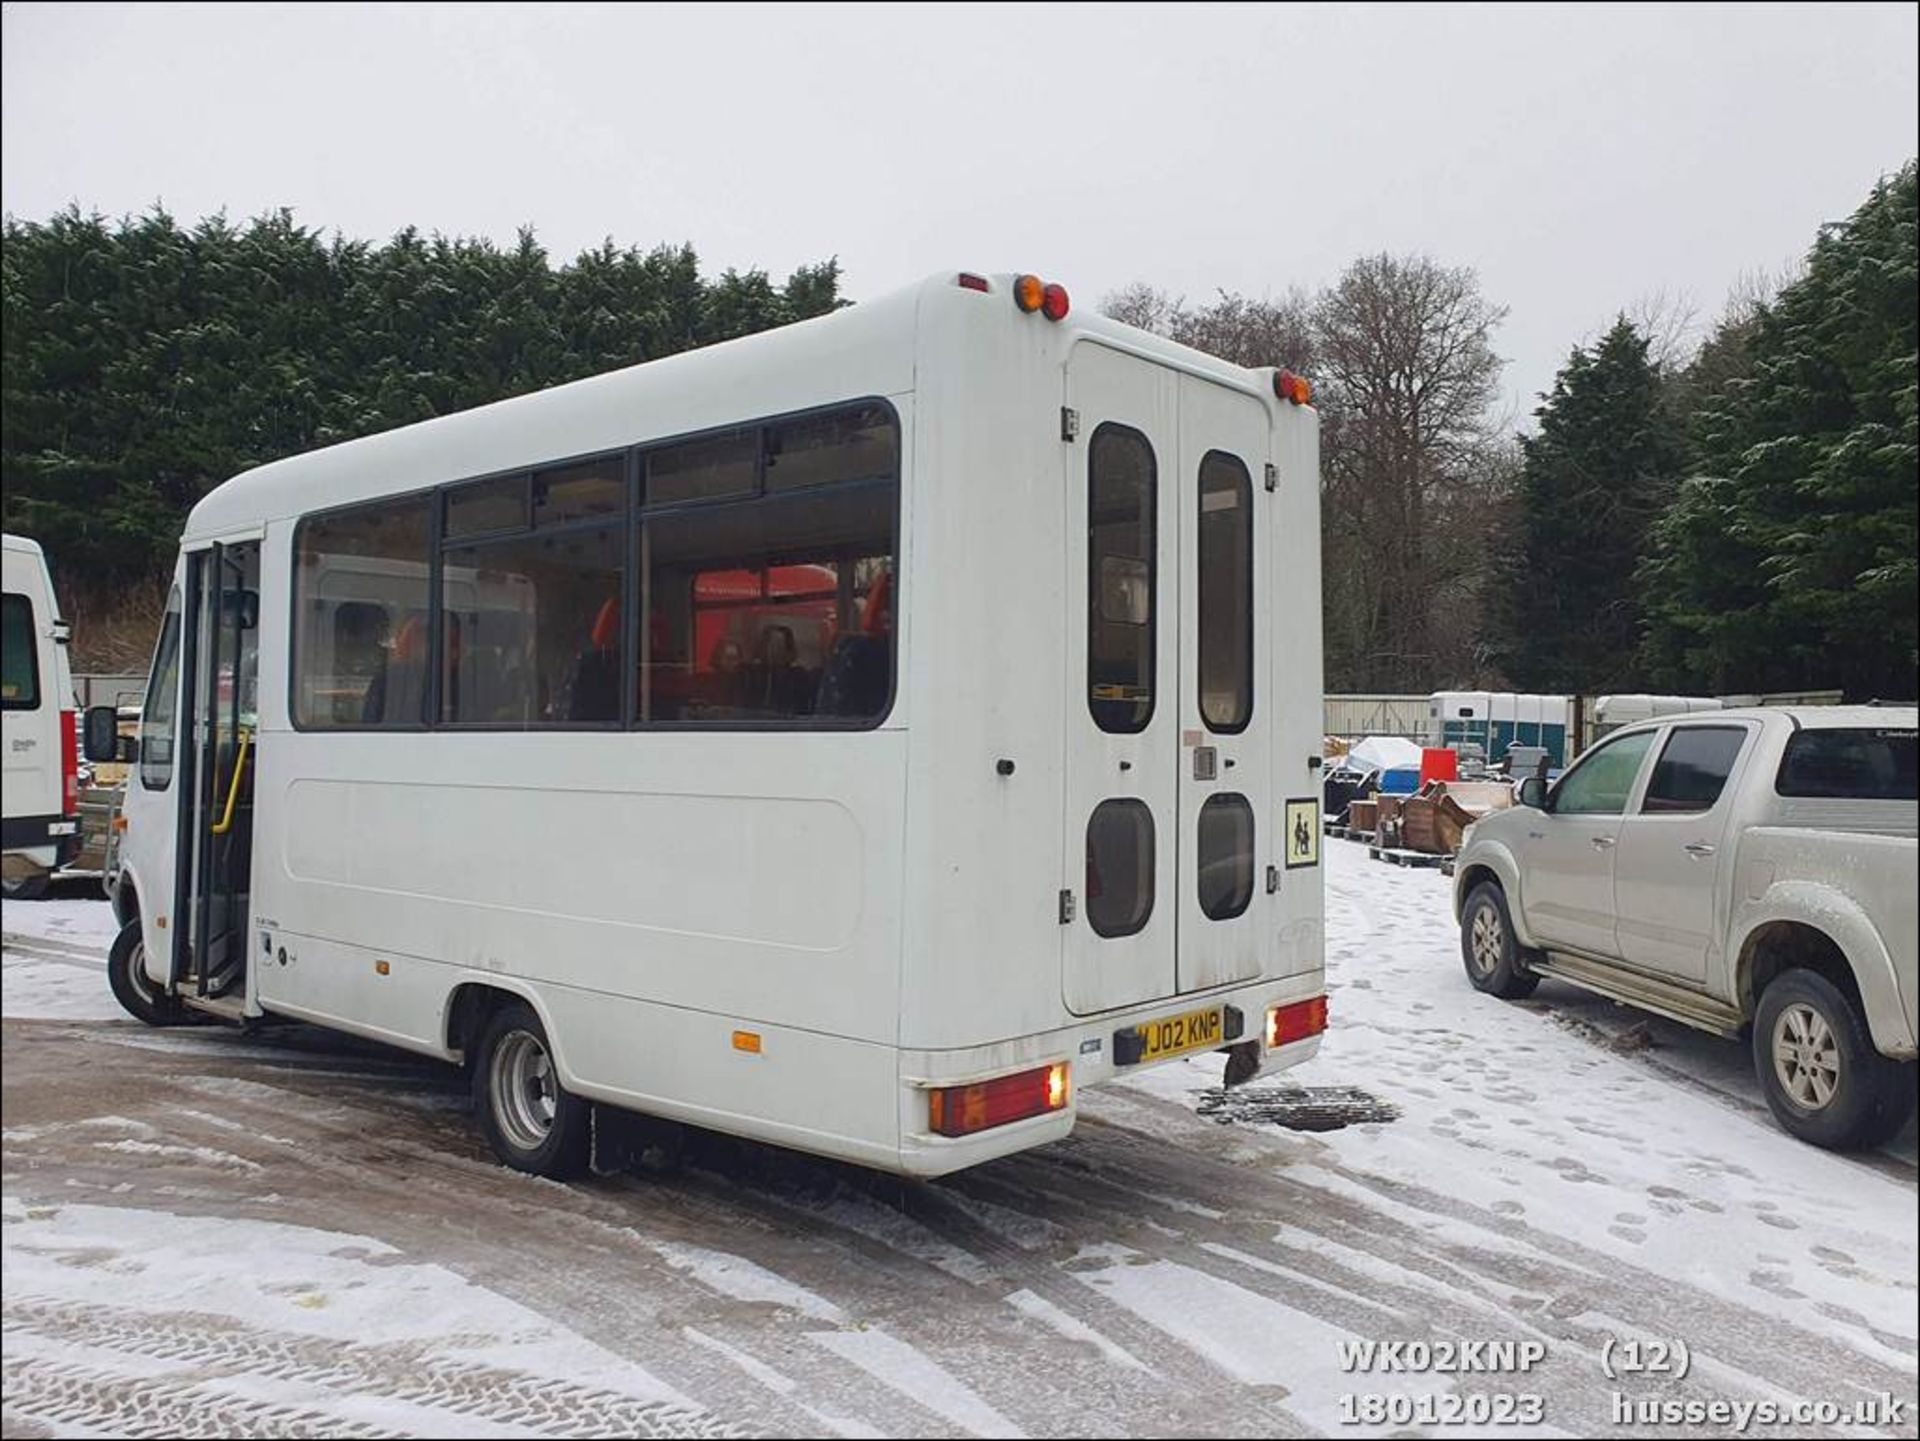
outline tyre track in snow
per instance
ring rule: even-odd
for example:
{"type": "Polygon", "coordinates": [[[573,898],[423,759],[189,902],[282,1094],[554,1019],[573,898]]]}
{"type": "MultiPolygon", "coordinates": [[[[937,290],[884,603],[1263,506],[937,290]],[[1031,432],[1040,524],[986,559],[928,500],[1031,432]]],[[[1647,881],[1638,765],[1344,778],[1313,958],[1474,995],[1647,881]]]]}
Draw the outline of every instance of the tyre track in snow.
{"type": "MultiPolygon", "coordinates": [[[[619,1393],[516,1370],[435,1359],[426,1343],[343,1344],[325,1337],[268,1329],[229,1318],[185,1310],[157,1314],[126,1308],[8,1295],[0,1332],[156,1360],[192,1369],[186,1385],[172,1383],[176,1392],[217,1390],[219,1380],[241,1377],[328,1391],[348,1391],[353,1397],[395,1400],[463,1420],[504,1423],[547,1435],[729,1437],[744,1434],[705,1412],[667,1402],[645,1402],[619,1393]]],[[[125,1430],[122,1390],[94,1369],[83,1369],[69,1380],[69,1411],[53,1419],[125,1430]],[[96,1409],[89,1415],[72,1414],[88,1405],[89,1394],[96,1409]]],[[[165,1402],[169,1383],[146,1378],[140,1394],[165,1402]]],[[[304,1426],[328,1413],[308,1406],[289,1423],[304,1426]]],[[[335,1415],[327,1421],[351,1434],[375,1434],[335,1415]]],[[[321,1434],[313,1430],[262,1432],[251,1422],[253,1434],[321,1434]]]]}
{"type": "MultiPolygon", "coordinates": [[[[1649,1334],[1666,1334],[1673,1284],[1510,1221],[1362,1177],[1352,1178],[1397,1203],[1487,1229],[1487,1249],[1444,1240],[1288,1175],[1302,1143],[1211,1130],[1236,1150],[1271,1144],[1281,1170],[1209,1157],[1190,1115],[1172,1104],[1129,1093],[1064,1143],[932,1186],[909,1186],[824,1162],[721,1142],[748,1159],[738,1170],[560,1188],[509,1174],[478,1154],[443,1151],[435,1142],[465,1135],[453,1118],[383,1096],[377,1084],[341,1082],[316,1063],[235,1089],[196,1075],[170,1081],[202,1107],[219,1095],[231,1121],[248,1129],[296,1129],[302,1168],[319,1173],[326,1203],[298,1220],[337,1227],[344,1196],[353,1215],[418,1216],[418,1224],[381,1225],[385,1237],[431,1255],[453,1214],[479,1233],[540,1235],[532,1254],[455,1259],[462,1274],[542,1311],[563,1307],[581,1333],[624,1355],[645,1334],[644,1364],[683,1393],[741,1401],[736,1367],[656,1325],[663,1298],[679,1318],[772,1367],[791,1372],[806,1324],[765,1316],[748,1325],[636,1239],[636,1232],[742,1254],[893,1332],[937,1360],[1007,1416],[1032,1417],[1036,1398],[1085,1424],[1140,1425],[1136,1404],[1088,1404],[1088,1394],[1120,1385],[1170,1429],[1303,1431],[1282,1397],[1258,1395],[1132,1313],[1110,1305],[1068,1269],[1081,1243],[1105,1240],[1218,1278],[1361,1335],[1488,1335],[1484,1305],[1448,1304],[1446,1290],[1502,1305],[1472,1280],[1500,1275],[1500,1289],[1538,1306],[1508,1305],[1515,1324],[1545,1329],[1584,1363],[1604,1333],[1577,1323],[1588,1311],[1632,1321],[1656,1292],[1663,1315],[1644,1319],[1649,1334]],[[1037,1323],[1001,1315],[969,1316],[968,1286],[924,1258],[846,1224],[848,1207],[894,1215],[991,1273],[990,1299],[1030,1290],[1154,1368],[1161,1385],[1148,1385],[1071,1346],[1033,1347],[1037,1323]],[[1281,1224],[1373,1256],[1435,1284],[1399,1287],[1328,1257],[1270,1241],[1281,1224]],[[962,1198],[983,1201],[1061,1233],[1040,1250],[1021,1248],[967,1213],[962,1198]],[[1335,1288],[1334,1296],[1222,1257],[1207,1246],[1223,1246],[1335,1288]],[[603,1275],[569,1278],[561,1297],[551,1275],[556,1264],[603,1275]],[[1171,1393],[1210,1398],[1195,1410],[1169,1406],[1171,1393]],[[1041,1375],[1008,1359],[1039,1354],[1041,1375]]],[[[742,1418],[759,1429],[806,1430],[811,1416],[838,1411],[877,1425],[941,1433],[942,1418],[814,1347],[798,1395],[766,1394],[742,1418]]],[[[1730,1350],[1771,1347],[1782,1383],[1818,1395],[1837,1375],[1860,1374],[1860,1355],[1779,1326],[1730,1350]]],[[[1697,1348],[1725,1332],[1724,1310],[1747,1332],[1755,1316],[1708,1300],[1686,1323],[1697,1348]]],[[[1556,1388],[1556,1417],[1583,1422],[1599,1419],[1597,1386],[1556,1388]]],[[[191,1142],[199,1122],[174,1110],[168,1129],[191,1142]]],[[[231,1179],[222,1175],[205,1199],[231,1206],[231,1179]]],[[[286,1196],[254,1214],[290,1220],[286,1196]]],[[[207,1139],[231,1147],[233,1132],[206,1126],[207,1139]]],[[[1903,1378],[1888,1370],[1886,1387],[1899,1395],[1903,1378]]]]}
{"type": "MultiPolygon", "coordinates": [[[[706,1399],[753,1430],[796,1435],[818,1428],[819,1412],[849,1412],[884,1432],[904,1426],[931,1436],[955,1432],[939,1414],[822,1348],[810,1345],[800,1390],[786,1395],[750,1380],[737,1365],[662,1323],[664,1313],[701,1331],[717,1331],[740,1306],[664,1262],[646,1240],[678,1242],[750,1256],[778,1272],[778,1228],[766,1218],[676,1196],[672,1185],[612,1178],[563,1186],[510,1172],[486,1156],[462,1120],[387,1099],[356,1081],[349,1095],[321,1069],[274,1072],[272,1086],[255,1079],[264,1069],[247,1064],[236,1076],[178,1075],[159,1081],[174,1093],[145,1098],[162,1106],[168,1133],[189,1139],[203,1123],[164,1104],[190,1095],[196,1108],[216,1097],[248,1129],[276,1129],[296,1138],[303,1183],[253,1177],[251,1198],[222,1175],[202,1188],[176,1184],[198,1174],[190,1164],[148,1166],[147,1175],[169,1182],[159,1199],[168,1209],[199,1214],[234,1214],[336,1230],[349,1225],[451,1267],[468,1279],[563,1321],[577,1333],[641,1364],[684,1395],[706,1399]],[[513,1238],[507,1245],[484,1245],[481,1236],[513,1238]],[[449,1140],[467,1148],[463,1154],[442,1149],[449,1140]]],[[[800,1346],[817,1324],[796,1316],[760,1315],[760,1340],[800,1346]]],[[[833,1289],[859,1288],[849,1302],[859,1312],[890,1274],[848,1265],[833,1289]]],[[[451,1072],[413,1062],[421,1082],[451,1092],[451,1072]]],[[[761,1358],[776,1370],[793,1365],[789,1348],[761,1358]]],[[[222,1127],[205,1133],[231,1150],[235,1135],[222,1127]]],[[[95,1180],[80,1172],[89,1189],[109,1191],[108,1172],[95,1180]]],[[[205,1046],[195,1045],[193,1061],[205,1061],[205,1046]]],[[[898,1303],[911,1310],[910,1291],[898,1303]]]]}
{"type": "MultiPolygon", "coordinates": [[[[1864,1400],[1884,1391],[1913,1400],[1915,1375],[1832,1339],[1706,1292],[1672,1275],[1642,1268],[1521,1221],[1492,1213],[1438,1192],[1331,1165],[1327,1176],[1350,1183],[1338,1191],[1318,1186],[1310,1170],[1301,1179],[1269,1174],[1268,1182],[1296,1198],[1283,1214],[1286,1224],[1462,1291],[1480,1279],[1482,1299],[1500,1300],[1516,1326],[1554,1338],[1550,1362],[1555,1424],[1604,1431],[1613,1423],[1599,1351],[1607,1337],[1629,1331],[1656,1338],[1682,1339],[1695,1351],[1740,1372],[1749,1398],[1780,1394],[1864,1400]],[[1435,1231],[1413,1224],[1398,1212],[1433,1218],[1435,1231]],[[1380,1198],[1378,1207],[1356,1204],[1353,1189],[1380,1198]],[[1481,1246],[1460,1239],[1463,1231],[1485,1235],[1481,1246]]],[[[1154,1189],[1184,1184],[1185,1195],[1213,1201],[1231,1214],[1231,1196],[1246,1185],[1244,1169],[1159,1144],[1128,1144],[1126,1168],[1154,1189]]],[[[1359,1333],[1424,1337],[1489,1335],[1486,1316],[1440,1303],[1424,1288],[1399,1295],[1414,1316],[1444,1318],[1441,1328],[1359,1333]]],[[[1661,1388],[1660,1395],[1709,1399],[1727,1394],[1727,1377],[1695,1378],[1661,1388]]],[[[1188,1114],[1164,1100],[1133,1093],[1126,1102],[1178,1128],[1188,1114]]],[[[1312,1292],[1287,1294],[1288,1303],[1309,1310],[1322,1300],[1312,1292]]],[[[1237,1249],[1268,1256],[1270,1249],[1242,1238],[1237,1249]]],[[[1307,1272],[1332,1279],[1337,1262],[1307,1272]]],[[[1368,1289],[1379,1295],[1383,1283],[1361,1277],[1368,1289]]],[[[1044,1164],[1043,1152],[1020,1158],[1044,1164]]]]}
{"type": "MultiPolygon", "coordinates": [[[[372,1234],[566,1324],[726,1421],[755,1431],[810,1433],[831,1417],[886,1433],[956,1434],[955,1411],[812,1340],[824,1323],[778,1303],[742,1301],[664,1258],[662,1243],[739,1255],[918,1351],[993,1410],[1036,1435],[1110,1431],[1298,1433],[1306,1427],[1277,1387],[1251,1386],[1092,1286],[1084,1247],[1119,1244],[1143,1262],[1174,1264],[1364,1337],[1552,1335],[1553,1424],[1575,1430],[1606,1425],[1597,1344],[1612,1329],[1676,1335],[1737,1368],[1764,1356],[1768,1382],[1802,1396],[1832,1396],[1849,1382],[1911,1396],[1913,1375],[1736,1303],[1435,1191],[1340,1166],[1321,1142],[1197,1122],[1188,1109],[1129,1088],[1091,1094],[1074,1137],[934,1184],[915,1185],[762,1147],[714,1139],[681,1174],[553,1186],[495,1166],[457,1114],[462,1088],[449,1070],[318,1032],[141,1032],[117,1023],[7,1023],[8,1140],[8,1193],[264,1219],[372,1234]],[[243,1181],[183,1157],[134,1164],[70,1124],[116,1112],[180,1141],[240,1152],[265,1169],[243,1181]],[[1068,1340],[1009,1301],[1027,1291],[1151,1369],[1139,1373],[1084,1341],[1068,1340]]],[[[133,1415],[174,1415],[148,1378],[40,1366],[49,1406],[102,1387],[133,1415]]],[[[1663,1389],[1664,1396],[1764,1394],[1760,1379],[1735,1374],[1716,1390],[1663,1389]]],[[[48,1416],[17,1402],[9,1372],[9,1417],[48,1416]]],[[[293,1413],[264,1421],[297,1428],[311,1419],[293,1413]]]]}

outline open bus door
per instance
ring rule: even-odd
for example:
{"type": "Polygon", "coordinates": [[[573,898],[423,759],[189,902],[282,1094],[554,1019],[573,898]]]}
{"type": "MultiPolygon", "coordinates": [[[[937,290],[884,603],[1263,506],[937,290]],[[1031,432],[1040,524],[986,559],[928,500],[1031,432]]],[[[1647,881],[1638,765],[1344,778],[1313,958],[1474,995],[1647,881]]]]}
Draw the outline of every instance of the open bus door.
{"type": "Polygon", "coordinates": [[[259,542],[218,543],[187,555],[182,696],[191,722],[178,776],[173,915],[177,916],[170,972],[171,985],[188,1000],[209,1001],[245,991],[253,829],[253,784],[258,711],[259,542]]]}

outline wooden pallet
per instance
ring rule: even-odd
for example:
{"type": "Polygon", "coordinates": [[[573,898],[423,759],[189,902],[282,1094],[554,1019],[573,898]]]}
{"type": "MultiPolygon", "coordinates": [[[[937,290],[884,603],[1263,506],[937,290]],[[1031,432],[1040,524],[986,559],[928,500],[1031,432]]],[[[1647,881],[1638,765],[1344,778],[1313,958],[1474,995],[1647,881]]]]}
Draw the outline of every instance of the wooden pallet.
{"type": "Polygon", "coordinates": [[[1450,858],[1440,854],[1374,845],[1369,845],[1369,855],[1371,859],[1409,868],[1434,868],[1442,866],[1450,858]]]}
{"type": "Polygon", "coordinates": [[[1326,822],[1323,827],[1324,834],[1329,837],[1371,844],[1375,838],[1375,832],[1332,822],[1326,822]]]}

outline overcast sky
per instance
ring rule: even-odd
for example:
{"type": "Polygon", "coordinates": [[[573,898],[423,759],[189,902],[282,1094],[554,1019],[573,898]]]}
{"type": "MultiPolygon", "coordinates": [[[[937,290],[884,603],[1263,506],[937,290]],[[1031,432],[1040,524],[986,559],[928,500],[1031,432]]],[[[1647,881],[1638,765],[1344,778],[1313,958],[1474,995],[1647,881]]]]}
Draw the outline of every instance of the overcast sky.
{"type": "Polygon", "coordinates": [[[1362,251],[1418,251],[1478,269],[1488,295],[1512,311],[1498,338],[1512,395],[1529,409],[1573,344],[1652,291],[1686,294],[1710,316],[1742,272],[1779,269],[1917,148],[1916,9],[1913,5],[1601,8],[1171,4],[959,9],[875,4],[777,7],[5,5],[1,204],[17,219],[40,219],[69,202],[119,215],[160,202],[183,221],[222,208],[235,219],[286,205],[307,225],[380,239],[403,226],[504,239],[531,222],[557,260],[610,236],[620,244],[690,240],[710,269],[759,266],[775,274],[837,253],[856,300],[944,268],[1035,270],[1066,283],[1081,305],[1135,278],[1202,300],[1221,287],[1259,295],[1326,283],[1362,251]]]}

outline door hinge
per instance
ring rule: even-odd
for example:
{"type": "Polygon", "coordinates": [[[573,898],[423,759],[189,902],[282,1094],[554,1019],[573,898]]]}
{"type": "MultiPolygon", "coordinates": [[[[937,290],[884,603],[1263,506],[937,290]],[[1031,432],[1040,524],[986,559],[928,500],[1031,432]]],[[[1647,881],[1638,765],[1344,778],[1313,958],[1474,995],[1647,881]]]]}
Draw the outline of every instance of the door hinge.
{"type": "Polygon", "coordinates": [[[1271,462],[1267,462],[1264,469],[1264,482],[1266,491],[1273,492],[1277,489],[1279,474],[1277,466],[1271,462]]]}
{"type": "Polygon", "coordinates": [[[1058,895],[1058,920],[1060,925],[1069,925],[1075,920],[1076,906],[1074,894],[1071,889],[1062,889],[1058,895]]]}
{"type": "Polygon", "coordinates": [[[1076,440],[1079,430],[1079,414],[1074,408],[1062,406],[1060,416],[1060,436],[1062,441],[1070,443],[1076,440]]]}

